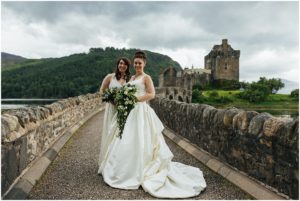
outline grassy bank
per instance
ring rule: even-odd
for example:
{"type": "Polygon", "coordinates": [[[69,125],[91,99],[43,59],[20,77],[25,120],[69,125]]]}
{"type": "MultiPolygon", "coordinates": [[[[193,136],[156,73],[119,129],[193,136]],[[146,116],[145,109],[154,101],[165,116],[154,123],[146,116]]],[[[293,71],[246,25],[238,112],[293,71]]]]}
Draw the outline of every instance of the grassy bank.
{"type": "Polygon", "coordinates": [[[266,112],[270,113],[274,115],[284,115],[299,116],[299,101],[292,98],[288,95],[284,94],[273,94],[269,95],[265,101],[258,103],[251,103],[245,100],[236,97],[236,93],[237,94],[241,92],[238,90],[231,91],[217,90],[207,90],[202,93],[205,98],[200,102],[214,106],[217,108],[227,108],[234,107],[243,109],[248,110],[254,110],[260,112],[266,112]],[[216,93],[217,91],[218,95],[212,95],[212,92],[216,93]],[[222,97],[225,97],[222,102],[222,97]]]}

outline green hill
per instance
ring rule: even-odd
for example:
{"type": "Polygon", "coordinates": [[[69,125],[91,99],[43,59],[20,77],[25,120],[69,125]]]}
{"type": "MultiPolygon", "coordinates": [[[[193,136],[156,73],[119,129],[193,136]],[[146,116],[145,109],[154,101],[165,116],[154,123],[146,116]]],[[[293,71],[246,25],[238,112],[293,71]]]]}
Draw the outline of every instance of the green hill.
{"type": "Polygon", "coordinates": [[[1,68],[4,69],[10,67],[8,66],[13,66],[13,65],[26,62],[28,60],[25,58],[20,56],[7,53],[3,52],[1,52],[1,68]]]}
{"type": "MultiPolygon", "coordinates": [[[[77,96],[81,94],[92,93],[96,92],[99,88],[103,79],[108,73],[112,73],[116,66],[116,60],[120,57],[124,57],[132,58],[137,49],[117,49],[110,47],[104,48],[91,48],[89,53],[81,53],[59,58],[52,58],[36,60],[22,64],[17,64],[6,69],[2,69],[2,98],[63,98],[77,96]]],[[[148,57],[147,64],[145,68],[145,72],[151,75],[155,86],[157,86],[159,73],[161,68],[166,68],[172,66],[178,69],[182,69],[180,65],[169,57],[164,55],[148,51],[145,51],[148,57]]],[[[132,75],[134,72],[133,66],[131,67],[132,75]]]]}

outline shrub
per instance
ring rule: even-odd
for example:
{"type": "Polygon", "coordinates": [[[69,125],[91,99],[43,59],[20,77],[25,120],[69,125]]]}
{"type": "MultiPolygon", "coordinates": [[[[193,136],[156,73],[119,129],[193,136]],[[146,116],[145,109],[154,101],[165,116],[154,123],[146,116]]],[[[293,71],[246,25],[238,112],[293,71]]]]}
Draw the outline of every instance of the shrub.
{"type": "Polygon", "coordinates": [[[240,82],[236,80],[231,80],[219,79],[221,80],[216,80],[212,82],[211,86],[213,87],[211,88],[214,88],[226,90],[235,90],[240,88],[241,86],[240,82]]]}
{"type": "Polygon", "coordinates": [[[198,84],[194,84],[196,85],[193,85],[192,89],[195,90],[193,89],[203,90],[203,89],[202,85],[198,84]]]}
{"type": "Polygon", "coordinates": [[[299,100],[299,89],[296,89],[292,91],[290,95],[291,97],[297,99],[295,100],[299,100]]]}
{"type": "Polygon", "coordinates": [[[202,95],[202,91],[198,90],[199,89],[194,89],[192,92],[192,103],[204,103],[206,101],[206,97],[202,95]]]}
{"type": "Polygon", "coordinates": [[[267,86],[270,92],[271,93],[276,94],[278,90],[284,87],[286,85],[280,80],[282,79],[271,78],[273,79],[267,79],[264,77],[260,77],[260,79],[257,83],[267,86]]]}
{"type": "Polygon", "coordinates": [[[260,102],[266,100],[266,99],[270,93],[268,86],[259,83],[253,82],[246,88],[246,90],[240,93],[239,94],[238,96],[243,99],[247,100],[250,102],[256,102],[254,103],[260,102]]]}

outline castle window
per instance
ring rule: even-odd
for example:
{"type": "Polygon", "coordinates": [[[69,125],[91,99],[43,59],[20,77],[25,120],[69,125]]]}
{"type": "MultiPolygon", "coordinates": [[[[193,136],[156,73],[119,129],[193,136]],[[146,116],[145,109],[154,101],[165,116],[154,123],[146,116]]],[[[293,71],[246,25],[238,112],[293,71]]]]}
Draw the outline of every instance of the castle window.
{"type": "Polygon", "coordinates": [[[225,70],[227,70],[227,63],[225,63],[225,70]]]}

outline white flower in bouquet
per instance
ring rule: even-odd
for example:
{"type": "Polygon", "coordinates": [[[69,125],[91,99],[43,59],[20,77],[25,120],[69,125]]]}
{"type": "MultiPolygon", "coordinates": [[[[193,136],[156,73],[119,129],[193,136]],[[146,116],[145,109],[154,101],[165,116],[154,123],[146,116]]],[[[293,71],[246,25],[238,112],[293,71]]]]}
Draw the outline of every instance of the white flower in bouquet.
{"type": "Polygon", "coordinates": [[[117,119],[119,130],[119,132],[118,137],[122,137],[123,130],[126,122],[127,117],[132,109],[134,108],[136,101],[137,103],[137,98],[135,95],[136,91],[137,93],[137,88],[133,85],[128,84],[120,88],[116,96],[117,114],[117,119]]]}

